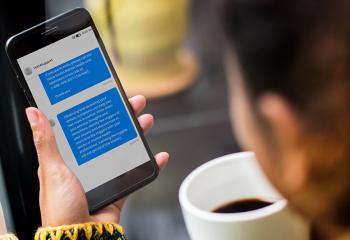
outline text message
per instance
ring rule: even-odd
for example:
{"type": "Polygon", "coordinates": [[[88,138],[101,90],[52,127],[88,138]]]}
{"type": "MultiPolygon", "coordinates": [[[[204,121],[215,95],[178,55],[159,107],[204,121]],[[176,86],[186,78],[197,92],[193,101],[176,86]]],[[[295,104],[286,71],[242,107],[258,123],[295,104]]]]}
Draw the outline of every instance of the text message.
{"type": "Polygon", "coordinates": [[[127,112],[120,96],[116,88],[113,88],[72,108],[61,113],[57,116],[66,137],[70,145],[77,162],[80,165],[104,153],[133,139],[137,136],[135,129],[127,112]]]}
{"type": "Polygon", "coordinates": [[[49,70],[40,74],[39,77],[43,85],[52,105],[69,97],[100,82],[110,78],[110,73],[98,47],[92,50],[68,61],[49,70]]]}

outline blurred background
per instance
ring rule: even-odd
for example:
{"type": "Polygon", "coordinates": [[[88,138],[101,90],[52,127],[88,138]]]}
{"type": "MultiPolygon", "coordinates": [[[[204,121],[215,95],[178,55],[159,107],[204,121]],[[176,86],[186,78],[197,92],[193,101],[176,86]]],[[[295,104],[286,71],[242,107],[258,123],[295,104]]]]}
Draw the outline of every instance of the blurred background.
{"type": "Polygon", "coordinates": [[[35,151],[32,146],[29,129],[24,116],[24,108],[27,104],[12,75],[4,51],[4,43],[9,36],[53,16],[76,7],[85,7],[89,9],[105,43],[123,85],[128,95],[143,94],[149,98],[148,105],[145,111],[153,114],[157,122],[147,137],[148,141],[153,152],[168,151],[171,157],[169,164],[156,181],[134,194],[130,197],[122,214],[122,224],[129,239],[139,240],[189,239],[183,221],[177,195],[179,187],[184,178],[196,167],[214,158],[240,150],[233,138],[229,119],[227,97],[227,88],[223,68],[224,45],[215,1],[205,0],[127,0],[48,0],[31,3],[31,9],[37,4],[34,12],[28,14],[24,5],[22,11],[10,6],[3,8],[1,18],[1,43],[0,86],[1,114],[0,118],[3,128],[3,133],[0,140],[0,155],[3,173],[0,172],[0,200],[3,206],[7,224],[11,230],[16,231],[27,239],[38,224],[37,188],[35,151]]]}

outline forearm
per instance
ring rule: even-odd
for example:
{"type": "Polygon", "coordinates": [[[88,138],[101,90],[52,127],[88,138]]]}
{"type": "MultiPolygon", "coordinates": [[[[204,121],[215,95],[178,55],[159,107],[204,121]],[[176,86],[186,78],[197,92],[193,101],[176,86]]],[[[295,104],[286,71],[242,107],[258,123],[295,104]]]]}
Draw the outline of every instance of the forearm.
{"type": "MultiPolygon", "coordinates": [[[[113,223],[81,223],[83,224],[65,225],[67,226],[51,227],[39,228],[36,233],[34,239],[37,240],[67,240],[65,239],[74,240],[126,240],[125,236],[123,235],[123,231],[120,225],[113,223]]],[[[15,236],[11,234],[0,236],[0,240],[18,240],[15,236]]]]}

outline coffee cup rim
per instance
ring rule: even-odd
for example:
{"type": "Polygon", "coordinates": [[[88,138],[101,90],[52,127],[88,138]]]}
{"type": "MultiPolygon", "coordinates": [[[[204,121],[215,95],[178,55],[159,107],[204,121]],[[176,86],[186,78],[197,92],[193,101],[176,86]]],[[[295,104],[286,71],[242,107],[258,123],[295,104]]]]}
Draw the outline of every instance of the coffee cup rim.
{"type": "Polygon", "coordinates": [[[183,182],[180,187],[179,194],[179,199],[181,207],[186,211],[199,218],[209,220],[214,220],[218,222],[239,222],[255,220],[262,218],[264,218],[281,211],[287,206],[287,200],[283,199],[278,200],[272,204],[263,208],[258,209],[247,212],[235,213],[217,213],[211,212],[201,209],[193,204],[187,197],[187,190],[194,178],[198,176],[202,172],[215,165],[223,164],[229,161],[233,161],[234,160],[238,161],[244,158],[255,158],[255,154],[252,152],[241,152],[237,153],[229,154],[212,160],[198,167],[187,176],[183,182]]]}

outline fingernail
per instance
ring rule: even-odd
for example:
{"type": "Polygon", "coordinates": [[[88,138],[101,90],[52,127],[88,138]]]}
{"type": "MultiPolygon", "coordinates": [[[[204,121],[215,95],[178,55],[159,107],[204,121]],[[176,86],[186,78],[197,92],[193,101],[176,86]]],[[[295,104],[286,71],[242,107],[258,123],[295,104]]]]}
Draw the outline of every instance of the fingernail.
{"type": "Polygon", "coordinates": [[[36,110],[32,108],[27,108],[26,111],[27,118],[30,124],[30,125],[34,125],[38,123],[39,122],[39,118],[38,114],[36,110]]]}

